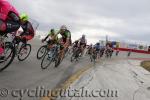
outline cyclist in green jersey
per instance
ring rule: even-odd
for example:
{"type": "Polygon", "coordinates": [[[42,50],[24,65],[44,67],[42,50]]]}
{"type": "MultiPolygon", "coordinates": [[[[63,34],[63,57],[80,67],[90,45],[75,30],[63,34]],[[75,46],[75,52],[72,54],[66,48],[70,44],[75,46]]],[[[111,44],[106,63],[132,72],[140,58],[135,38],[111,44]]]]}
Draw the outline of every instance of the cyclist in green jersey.
{"type": "Polygon", "coordinates": [[[65,50],[71,45],[71,33],[67,28],[65,25],[63,25],[59,28],[61,29],[57,32],[56,37],[59,33],[62,37],[60,40],[61,48],[60,52],[61,60],[63,59],[65,54],[65,50]]]}
{"type": "Polygon", "coordinates": [[[46,41],[49,37],[49,40],[47,42],[49,46],[49,48],[51,48],[53,44],[57,44],[58,42],[58,35],[57,37],[54,29],[51,29],[48,35],[43,39],[42,38],[42,42],[46,41]]]}

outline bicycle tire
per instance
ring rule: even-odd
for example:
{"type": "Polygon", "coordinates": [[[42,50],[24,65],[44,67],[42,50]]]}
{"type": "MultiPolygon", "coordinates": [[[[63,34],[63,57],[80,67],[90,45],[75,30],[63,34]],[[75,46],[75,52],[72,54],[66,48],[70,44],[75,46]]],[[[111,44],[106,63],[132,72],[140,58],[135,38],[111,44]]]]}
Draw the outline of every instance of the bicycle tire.
{"type": "Polygon", "coordinates": [[[47,45],[44,45],[40,47],[37,52],[37,59],[42,59],[44,56],[47,50],[47,45]],[[43,54],[40,56],[39,57],[39,53],[40,53],[42,49],[45,49],[43,54]]]}
{"type": "Polygon", "coordinates": [[[30,44],[26,44],[26,48],[28,45],[30,49],[29,48],[29,53],[27,54],[28,55],[23,58],[22,59],[20,55],[21,53],[21,52],[24,47],[23,44],[21,47],[18,53],[18,59],[19,61],[23,61],[27,59],[29,56],[31,52],[31,45],[30,44]]]}
{"type": "MultiPolygon", "coordinates": [[[[15,49],[11,43],[8,43],[5,48],[6,50],[7,47],[11,48],[11,54],[8,56],[11,56],[11,59],[10,60],[4,67],[0,68],[0,72],[1,72],[7,68],[13,61],[15,57],[15,49]]],[[[1,63],[3,63],[2,61],[1,63]]]]}
{"type": "Polygon", "coordinates": [[[41,68],[43,69],[47,69],[49,67],[53,60],[52,58],[50,59],[48,59],[48,51],[46,51],[45,55],[43,57],[41,64],[41,68]],[[49,61],[47,65],[45,67],[44,63],[46,59],[47,60],[49,61]]]}
{"type": "Polygon", "coordinates": [[[61,58],[59,57],[59,53],[57,53],[55,57],[55,67],[58,67],[59,66],[61,62],[61,58]]]}

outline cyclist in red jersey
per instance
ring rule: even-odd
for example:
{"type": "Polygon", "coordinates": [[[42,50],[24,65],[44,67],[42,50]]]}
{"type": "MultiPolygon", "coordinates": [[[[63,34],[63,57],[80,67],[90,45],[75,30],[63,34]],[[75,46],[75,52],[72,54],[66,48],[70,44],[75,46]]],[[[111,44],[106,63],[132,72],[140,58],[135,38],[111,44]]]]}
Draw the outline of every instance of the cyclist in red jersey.
{"type": "Polygon", "coordinates": [[[29,21],[29,18],[27,14],[26,13],[22,13],[20,16],[20,23],[23,30],[23,32],[21,32],[20,36],[17,36],[16,38],[18,43],[21,42],[25,43],[24,44],[28,43],[26,42],[34,38],[35,32],[32,25],[29,21]]]}

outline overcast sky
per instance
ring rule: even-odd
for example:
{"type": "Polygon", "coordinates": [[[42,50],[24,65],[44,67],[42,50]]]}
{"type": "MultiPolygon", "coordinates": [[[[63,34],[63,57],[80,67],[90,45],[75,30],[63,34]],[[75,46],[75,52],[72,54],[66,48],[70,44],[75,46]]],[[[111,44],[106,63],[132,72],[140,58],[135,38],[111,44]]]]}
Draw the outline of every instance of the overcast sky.
{"type": "Polygon", "coordinates": [[[40,25],[39,30],[42,31],[47,31],[51,28],[57,28],[57,29],[63,24],[67,25],[69,29],[72,33],[73,39],[77,39],[80,35],[85,34],[90,42],[94,42],[99,40],[100,39],[104,39],[107,34],[111,40],[125,41],[129,42],[133,42],[146,43],[150,44],[150,0],[9,0],[19,11],[20,12],[25,12],[29,14],[30,18],[35,19],[40,25]]]}

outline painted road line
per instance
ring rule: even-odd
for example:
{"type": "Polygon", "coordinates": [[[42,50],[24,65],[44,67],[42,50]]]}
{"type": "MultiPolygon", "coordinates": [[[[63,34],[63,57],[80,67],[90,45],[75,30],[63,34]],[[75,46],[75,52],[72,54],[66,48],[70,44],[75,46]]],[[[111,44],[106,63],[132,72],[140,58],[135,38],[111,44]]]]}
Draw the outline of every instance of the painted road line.
{"type": "MultiPolygon", "coordinates": [[[[91,64],[92,63],[89,64],[85,67],[81,69],[78,71],[73,75],[66,81],[58,87],[54,88],[50,93],[48,97],[44,97],[40,99],[43,100],[55,100],[57,96],[58,98],[59,95],[61,90],[65,90],[65,89],[69,88],[70,85],[74,82],[82,76],[80,75],[82,75],[91,68],[93,67],[93,63],[91,64]]],[[[97,61],[98,64],[100,61],[97,61]]]]}

